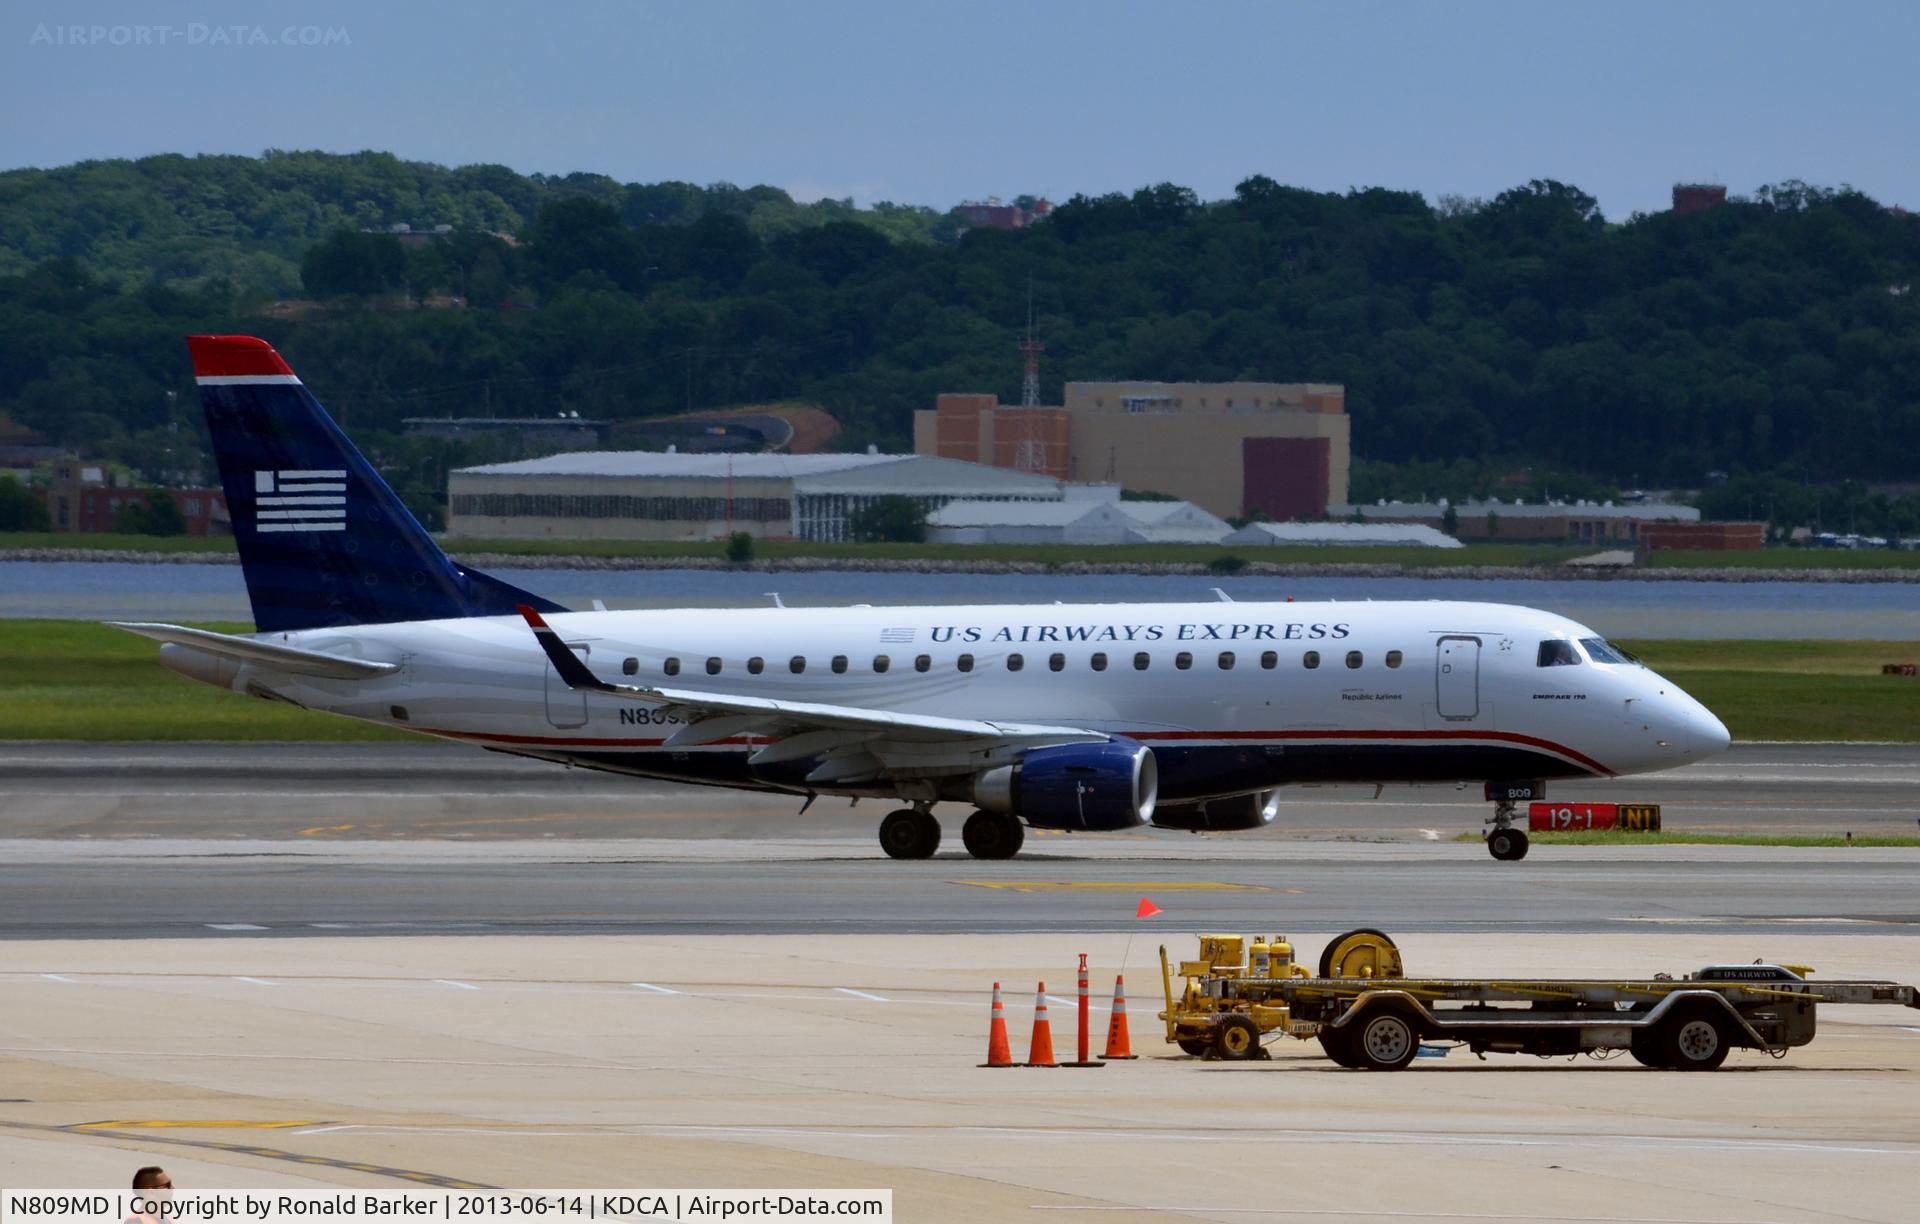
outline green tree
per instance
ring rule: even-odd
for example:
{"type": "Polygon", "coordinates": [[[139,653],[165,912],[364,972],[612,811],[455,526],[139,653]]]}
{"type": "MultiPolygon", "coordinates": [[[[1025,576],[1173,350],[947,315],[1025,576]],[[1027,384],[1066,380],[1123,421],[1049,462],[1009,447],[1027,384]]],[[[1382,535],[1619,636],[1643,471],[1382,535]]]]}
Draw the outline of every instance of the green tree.
{"type": "Polygon", "coordinates": [[[186,533],[187,523],[174,497],[166,490],[155,490],[143,501],[131,501],[120,513],[115,523],[115,529],[120,532],[157,536],[180,536],[186,533]]]}
{"type": "Polygon", "coordinates": [[[1459,519],[1456,507],[1450,501],[1442,515],[1441,526],[1444,533],[1450,536],[1457,536],[1459,527],[1459,519]]]}
{"type": "Polygon", "coordinates": [[[363,233],[341,228],[310,249],[301,262],[301,280],[306,291],[314,297],[325,298],[349,295],[373,296],[397,290],[405,284],[408,268],[407,252],[398,239],[390,234],[363,233]]]}
{"type": "Polygon", "coordinates": [[[725,559],[734,564],[743,565],[752,561],[754,554],[754,542],[751,534],[744,531],[735,531],[729,535],[725,550],[725,559]]]}
{"type": "Polygon", "coordinates": [[[20,531],[43,532],[49,530],[49,517],[45,502],[10,474],[0,474],[0,531],[20,531]]]}
{"type": "Polygon", "coordinates": [[[862,542],[896,542],[917,543],[925,540],[927,511],[924,505],[916,499],[899,495],[884,495],[848,515],[847,529],[850,539],[862,542]]]}

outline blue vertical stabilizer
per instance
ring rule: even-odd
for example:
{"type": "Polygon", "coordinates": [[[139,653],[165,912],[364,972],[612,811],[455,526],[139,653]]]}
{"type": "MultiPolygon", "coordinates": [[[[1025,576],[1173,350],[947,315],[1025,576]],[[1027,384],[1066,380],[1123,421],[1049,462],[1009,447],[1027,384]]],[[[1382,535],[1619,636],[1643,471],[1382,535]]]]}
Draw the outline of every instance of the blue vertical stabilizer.
{"type": "Polygon", "coordinates": [[[521,603],[546,611],[565,611],[558,605],[476,571],[461,569],[446,556],[270,345],[254,337],[191,336],[189,344],[258,632],[276,632],[336,626],[512,614],[521,603]]]}

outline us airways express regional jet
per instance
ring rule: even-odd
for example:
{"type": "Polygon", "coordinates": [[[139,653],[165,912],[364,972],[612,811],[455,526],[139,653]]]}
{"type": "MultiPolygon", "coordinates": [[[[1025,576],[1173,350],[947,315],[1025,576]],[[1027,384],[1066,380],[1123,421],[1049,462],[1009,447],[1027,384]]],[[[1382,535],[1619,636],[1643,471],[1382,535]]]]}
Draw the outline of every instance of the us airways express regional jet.
{"type": "MultiPolygon", "coordinates": [[[[153,623],[119,626],[162,642],[161,663],[179,674],[230,690],[530,757],[637,776],[794,794],[888,798],[902,805],[880,823],[880,845],[893,858],[928,858],[940,843],[937,801],[970,804],[963,842],[979,858],[1014,856],[1028,826],[1050,829],[1246,830],[1273,822],[1286,784],[1487,782],[1489,798],[1536,795],[1546,778],[1603,777],[1669,768],[1723,751],[1729,732],[1702,704],[1573,620],[1524,607],[1465,602],[1207,603],[573,612],[448,559],[270,346],[249,336],[188,338],[258,631],[246,637],[153,623]]],[[[1487,842],[1496,859],[1523,857],[1527,839],[1502,801],[1487,842]]]]}

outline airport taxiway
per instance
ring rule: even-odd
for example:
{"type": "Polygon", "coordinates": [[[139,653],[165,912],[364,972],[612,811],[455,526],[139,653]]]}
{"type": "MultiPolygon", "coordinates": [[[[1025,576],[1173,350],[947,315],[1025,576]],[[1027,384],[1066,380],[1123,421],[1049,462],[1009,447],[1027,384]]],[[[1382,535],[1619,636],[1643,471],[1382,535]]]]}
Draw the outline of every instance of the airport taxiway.
{"type": "MultiPolygon", "coordinates": [[[[882,805],[822,801],[800,818],[791,799],[638,782],[438,745],[10,745],[0,749],[0,1186],[122,1184],[131,1167],[159,1161],[185,1186],[890,1186],[900,1221],[1214,1220],[1907,1221],[1920,1184],[1920,1013],[1888,1008],[1830,1009],[1815,1043],[1779,1063],[1745,1052],[1713,1076],[1647,1072],[1628,1061],[1438,1058],[1397,1076],[1337,1071],[1310,1046],[1283,1041],[1271,1063],[1190,1062],[1157,1039],[1157,945],[1179,954],[1200,930],[1285,931],[1310,958],[1329,932],[1367,924],[1393,932],[1416,973],[1644,974],[1754,957],[1808,963],[1826,975],[1920,979],[1920,849],[1681,846],[1538,847],[1525,862],[1501,865],[1455,835],[1479,829],[1487,805],[1465,791],[1301,790],[1274,829],[1210,838],[1163,832],[1031,837],[1020,860],[983,864],[956,848],[958,808],[947,810],[949,847],[928,863],[887,861],[872,840],[882,805]],[[1005,982],[1016,1053],[1024,1052],[1034,982],[1053,992],[1056,1047],[1072,1048],[1071,969],[1090,952],[1100,993],[1126,968],[1138,1060],[1101,1072],[981,1070],[989,983],[1005,982]],[[1135,919],[1143,895],[1164,913],[1135,919]]],[[[1920,813],[1920,750],[1910,746],[1758,745],[1665,776],[1555,787],[1554,797],[1661,802],[1669,824],[1734,831],[1911,832],[1920,813]]]]}

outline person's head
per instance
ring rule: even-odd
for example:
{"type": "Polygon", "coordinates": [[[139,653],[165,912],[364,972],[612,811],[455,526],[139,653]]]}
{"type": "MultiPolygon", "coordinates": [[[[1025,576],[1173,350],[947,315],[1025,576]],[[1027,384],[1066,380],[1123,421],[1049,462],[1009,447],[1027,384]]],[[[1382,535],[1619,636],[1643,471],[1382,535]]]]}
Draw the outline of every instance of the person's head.
{"type": "Polygon", "coordinates": [[[169,1176],[161,1166],[146,1166],[137,1170],[133,1177],[131,1188],[137,1190],[172,1190],[173,1184],[169,1176]]]}

